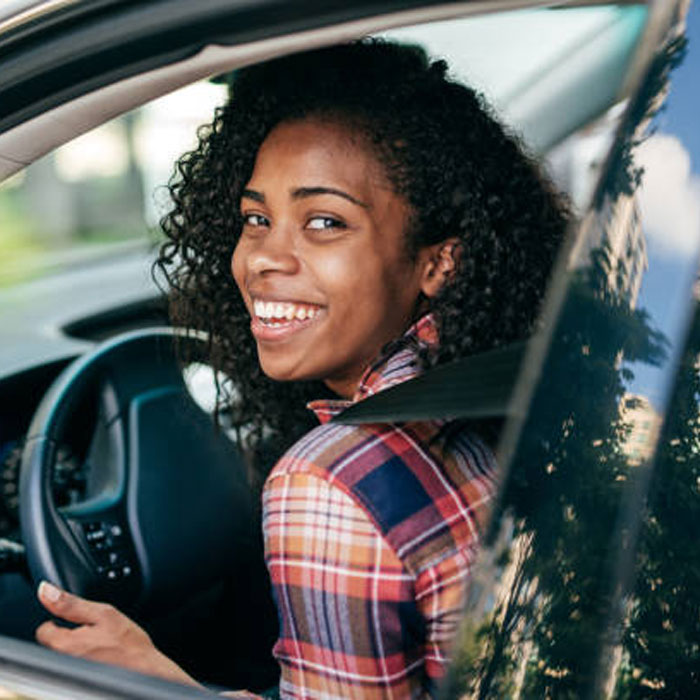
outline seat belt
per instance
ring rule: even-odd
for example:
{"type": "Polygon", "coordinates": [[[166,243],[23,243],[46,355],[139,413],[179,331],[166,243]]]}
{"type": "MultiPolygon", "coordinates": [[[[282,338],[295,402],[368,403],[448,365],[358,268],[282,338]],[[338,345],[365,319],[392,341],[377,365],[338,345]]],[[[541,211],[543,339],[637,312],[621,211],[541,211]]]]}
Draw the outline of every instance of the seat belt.
{"type": "Polygon", "coordinates": [[[345,424],[400,422],[435,419],[470,419],[503,417],[508,414],[510,400],[524,355],[526,343],[522,342],[461,359],[433,368],[415,378],[391,387],[352,405],[333,418],[334,422],[345,424]]]}

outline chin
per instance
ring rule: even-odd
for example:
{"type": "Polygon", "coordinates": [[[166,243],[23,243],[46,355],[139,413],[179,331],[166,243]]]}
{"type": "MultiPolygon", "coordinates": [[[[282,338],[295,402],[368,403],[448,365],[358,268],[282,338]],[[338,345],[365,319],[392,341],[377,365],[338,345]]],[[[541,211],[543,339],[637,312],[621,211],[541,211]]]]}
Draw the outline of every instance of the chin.
{"type": "Polygon", "coordinates": [[[282,382],[288,382],[304,380],[310,378],[294,367],[284,362],[266,360],[259,356],[260,367],[265,375],[272,380],[282,382]]]}

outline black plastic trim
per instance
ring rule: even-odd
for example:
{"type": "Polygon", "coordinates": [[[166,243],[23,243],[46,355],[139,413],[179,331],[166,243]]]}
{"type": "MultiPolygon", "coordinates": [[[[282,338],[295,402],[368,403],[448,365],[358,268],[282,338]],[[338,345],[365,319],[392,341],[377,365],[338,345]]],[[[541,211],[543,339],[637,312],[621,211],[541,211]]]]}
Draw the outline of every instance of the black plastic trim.
{"type": "Polygon", "coordinates": [[[75,339],[96,342],[100,342],[124,332],[157,326],[165,326],[169,323],[167,309],[167,299],[163,296],[159,295],[150,297],[128,304],[112,308],[66,324],[61,329],[63,333],[75,339]]]}
{"type": "MultiPolygon", "coordinates": [[[[14,22],[12,16],[0,19],[0,29],[4,22],[8,21],[12,23],[11,27],[0,34],[0,56],[7,51],[15,50],[20,43],[34,38],[39,34],[44,34],[58,27],[66,27],[72,23],[83,21],[90,15],[95,16],[110,10],[119,5],[136,4],[139,0],[79,0],[70,4],[43,11],[41,6],[29,6],[27,10],[33,10],[26,20],[14,22]]],[[[17,14],[22,15],[26,10],[20,10],[17,14]]]]}
{"type": "Polygon", "coordinates": [[[334,422],[346,424],[389,423],[404,421],[499,418],[510,415],[512,394],[522,365],[526,344],[521,342],[461,359],[434,368],[415,378],[389,388],[352,405],[333,418],[334,422]]]}

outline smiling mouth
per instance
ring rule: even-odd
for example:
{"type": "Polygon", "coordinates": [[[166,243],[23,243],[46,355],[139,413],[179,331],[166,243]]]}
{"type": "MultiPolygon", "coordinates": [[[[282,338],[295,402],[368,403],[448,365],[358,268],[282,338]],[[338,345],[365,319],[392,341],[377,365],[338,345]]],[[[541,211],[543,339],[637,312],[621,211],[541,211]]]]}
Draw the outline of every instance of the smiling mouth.
{"type": "Polygon", "coordinates": [[[251,320],[251,330],[256,339],[260,341],[282,341],[313,324],[319,317],[324,307],[316,305],[296,302],[268,301],[253,299],[253,312],[251,320]]]}
{"type": "Polygon", "coordinates": [[[268,326],[284,325],[294,321],[299,321],[312,320],[320,310],[320,306],[299,303],[253,300],[254,317],[261,323],[268,326]]]}

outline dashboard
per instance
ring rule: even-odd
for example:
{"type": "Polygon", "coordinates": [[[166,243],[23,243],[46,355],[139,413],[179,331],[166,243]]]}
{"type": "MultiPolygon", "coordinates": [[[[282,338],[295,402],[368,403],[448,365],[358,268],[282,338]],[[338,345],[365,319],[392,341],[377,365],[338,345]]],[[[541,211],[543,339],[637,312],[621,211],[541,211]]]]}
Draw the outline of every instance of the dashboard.
{"type": "MultiPolygon", "coordinates": [[[[0,634],[30,639],[42,613],[36,601],[24,558],[19,518],[19,480],[23,446],[34,413],[51,384],[72,361],[101,341],[126,331],[147,327],[168,325],[166,302],[150,278],[151,255],[146,251],[139,255],[110,261],[109,265],[93,265],[24,284],[20,287],[0,291],[0,468],[0,634]]],[[[90,491],[89,451],[97,416],[97,397],[87,395],[61,440],[51,475],[51,484],[54,501],[59,506],[73,505],[88,499],[90,491]]]]}
{"type": "MultiPolygon", "coordinates": [[[[19,473],[25,436],[36,406],[52,382],[62,369],[69,364],[70,359],[27,371],[0,382],[0,538],[21,542],[18,514],[19,502],[19,473]]],[[[89,467],[85,459],[88,446],[88,438],[92,433],[95,415],[95,408],[88,401],[79,412],[80,419],[71,425],[68,433],[58,449],[52,477],[53,496],[59,506],[71,505],[80,502],[85,496],[87,478],[89,467]]]]}

